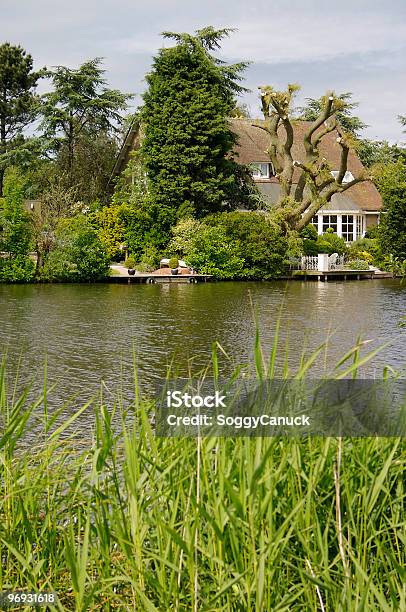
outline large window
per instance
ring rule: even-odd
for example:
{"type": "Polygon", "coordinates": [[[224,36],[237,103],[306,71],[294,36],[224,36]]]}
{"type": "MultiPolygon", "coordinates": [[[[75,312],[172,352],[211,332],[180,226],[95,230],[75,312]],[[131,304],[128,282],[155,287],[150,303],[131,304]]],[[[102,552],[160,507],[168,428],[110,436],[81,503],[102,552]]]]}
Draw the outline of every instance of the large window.
{"type": "Polygon", "coordinates": [[[332,228],[336,234],[337,232],[337,215],[323,215],[323,223],[322,228],[324,233],[328,230],[326,229],[332,228]]]}
{"type": "Polygon", "coordinates": [[[353,241],[354,221],[354,215],[342,215],[342,238],[346,241],[348,242],[353,241]]]}
{"type": "Polygon", "coordinates": [[[273,171],[272,164],[268,163],[256,162],[250,164],[251,171],[254,178],[269,178],[273,175],[273,171]]]}
{"type": "Polygon", "coordinates": [[[311,220],[310,223],[311,224],[318,230],[318,215],[314,215],[311,220]]]}
{"type": "Polygon", "coordinates": [[[361,216],[357,216],[356,219],[356,236],[357,238],[362,237],[363,233],[363,219],[361,216]]]}

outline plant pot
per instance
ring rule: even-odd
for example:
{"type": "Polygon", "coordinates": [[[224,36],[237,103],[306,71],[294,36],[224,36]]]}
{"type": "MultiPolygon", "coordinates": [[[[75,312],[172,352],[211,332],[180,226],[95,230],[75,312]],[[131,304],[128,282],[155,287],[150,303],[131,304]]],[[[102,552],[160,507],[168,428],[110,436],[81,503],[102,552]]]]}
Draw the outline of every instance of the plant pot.
{"type": "Polygon", "coordinates": [[[135,275],[135,269],[130,269],[132,268],[128,269],[128,274],[132,276],[135,275]]]}
{"type": "Polygon", "coordinates": [[[178,269],[171,269],[171,274],[174,275],[178,275],[178,269]]]}

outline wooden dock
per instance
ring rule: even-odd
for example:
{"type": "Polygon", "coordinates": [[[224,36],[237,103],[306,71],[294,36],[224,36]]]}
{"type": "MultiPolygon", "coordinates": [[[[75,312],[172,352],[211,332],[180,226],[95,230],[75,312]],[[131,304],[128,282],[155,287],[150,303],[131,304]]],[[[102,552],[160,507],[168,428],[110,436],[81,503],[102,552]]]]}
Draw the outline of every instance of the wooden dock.
{"type": "Polygon", "coordinates": [[[312,270],[293,270],[290,276],[285,276],[284,279],[303,280],[305,281],[310,280],[316,280],[325,282],[333,280],[357,280],[372,279],[376,277],[374,270],[353,270],[338,269],[334,270],[324,271],[312,270]]]}
{"type": "Polygon", "coordinates": [[[205,282],[209,282],[212,278],[212,275],[200,274],[189,274],[169,275],[146,273],[139,274],[126,276],[122,275],[110,276],[107,281],[108,283],[131,284],[149,284],[172,283],[193,284],[205,282]]]}

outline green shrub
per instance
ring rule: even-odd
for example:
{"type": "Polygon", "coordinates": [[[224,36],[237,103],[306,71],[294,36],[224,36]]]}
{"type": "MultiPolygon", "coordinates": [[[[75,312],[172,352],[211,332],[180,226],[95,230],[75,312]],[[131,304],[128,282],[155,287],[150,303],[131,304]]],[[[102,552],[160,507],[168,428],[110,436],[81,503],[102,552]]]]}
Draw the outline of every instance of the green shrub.
{"type": "Polygon", "coordinates": [[[305,240],[309,240],[316,241],[318,237],[318,232],[315,226],[311,224],[309,224],[302,229],[300,233],[300,237],[305,240]]]}
{"type": "Polygon", "coordinates": [[[32,220],[30,214],[24,209],[24,181],[17,171],[12,170],[7,173],[4,188],[5,197],[1,199],[0,212],[0,252],[4,252],[14,256],[20,255],[27,256],[32,245],[32,220]]]}
{"type": "Polygon", "coordinates": [[[317,253],[330,254],[337,252],[332,244],[326,240],[321,236],[316,242],[317,246],[317,253]]]}
{"type": "Polygon", "coordinates": [[[8,258],[0,258],[0,282],[29,282],[33,280],[35,275],[35,263],[28,255],[18,255],[8,258]]]}
{"type": "Polygon", "coordinates": [[[134,267],[140,272],[150,272],[154,271],[158,267],[160,258],[158,250],[155,246],[150,244],[145,247],[144,252],[139,263],[134,267]]]}
{"type": "Polygon", "coordinates": [[[370,239],[374,239],[378,238],[380,231],[380,225],[374,225],[367,229],[365,233],[365,238],[370,239]]]}
{"type": "Polygon", "coordinates": [[[129,269],[134,269],[136,264],[135,261],[134,257],[130,256],[128,257],[127,257],[124,263],[124,266],[129,269]]]}
{"type": "Polygon", "coordinates": [[[179,264],[179,261],[177,257],[171,257],[168,264],[170,269],[177,269],[179,264]]]}
{"type": "Polygon", "coordinates": [[[221,279],[226,279],[239,278],[243,276],[244,266],[244,260],[240,255],[240,251],[239,246],[228,238],[224,229],[220,227],[211,227],[203,225],[201,229],[196,235],[192,248],[187,256],[187,262],[200,273],[209,274],[221,279]]]}
{"type": "Polygon", "coordinates": [[[336,234],[332,228],[328,228],[326,232],[322,235],[318,235],[315,227],[311,225],[307,225],[301,232],[300,235],[303,240],[303,251],[304,255],[309,255],[314,256],[320,253],[328,254],[337,253],[341,255],[347,253],[347,247],[345,241],[336,234]]]}
{"type": "Polygon", "coordinates": [[[242,277],[253,279],[260,278],[267,279],[276,277],[284,272],[289,244],[286,236],[282,235],[281,228],[270,220],[269,216],[253,212],[231,212],[212,215],[204,220],[204,224],[212,225],[223,228],[226,236],[234,245],[235,252],[244,262],[242,277]]]}
{"type": "MultiPolygon", "coordinates": [[[[337,253],[340,255],[347,253],[347,246],[345,240],[337,235],[332,229],[333,228],[328,228],[326,232],[319,238],[319,243],[323,243],[323,248],[325,248],[324,245],[326,243],[330,245],[329,253],[337,253]]],[[[327,252],[323,250],[322,253],[327,252]]]]}
{"type": "Polygon", "coordinates": [[[369,269],[369,265],[365,260],[359,259],[349,260],[345,265],[345,268],[352,270],[367,270],[369,269]]]}
{"type": "Polygon", "coordinates": [[[95,281],[108,276],[110,263],[106,248],[88,221],[83,215],[71,219],[67,219],[60,223],[56,235],[55,247],[46,258],[42,274],[43,280],[72,282],[95,281]]]}
{"type": "Polygon", "coordinates": [[[190,218],[181,220],[173,229],[173,237],[170,243],[171,249],[177,253],[200,272],[212,273],[220,278],[273,278],[278,276],[284,271],[289,245],[287,237],[283,235],[279,226],[271,221],[268,215],[261,214],[254,212],[224,212],[208,216],[200,222],[190,218]]]}
{"type": "Polygon", "coordinates": [[[377,239],[367,238],[360,238],[349,246],[347,250],[347,254],[350,259],[363,259],[369,263],[376,265],[381,265],[383,257],[381,252],[380,245],[379,241],[377,239]]]}
{"type": "MultiPolygon", "coordinates": [[[[320,251],[319,241],[315,240],[306,239],[304,240],[303,241],[303,254],[306,255],[313,256],[317,255],[320,251]]],[[[328,250],[331,247],[329,247],[326,242],[326,246],[328,250]]]]}

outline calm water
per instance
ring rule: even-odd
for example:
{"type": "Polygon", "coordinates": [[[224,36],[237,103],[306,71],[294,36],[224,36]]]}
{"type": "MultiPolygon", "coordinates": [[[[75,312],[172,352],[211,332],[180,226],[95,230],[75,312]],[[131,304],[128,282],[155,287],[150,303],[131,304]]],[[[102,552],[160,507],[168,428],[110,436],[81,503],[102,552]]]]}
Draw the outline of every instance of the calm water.
{"type": "Polygon", "coordinates": [[[328,350],[320,358],[313,371],[316,375],[331,365],[351,347],[360,334],[364,340],[372,340],[367,349],[373,349],[389,339],[394,342],[363,369],[363,376],[380,376],[384,363],[400,370],[406,363],[406,330],[399,327],[399,321],[406,313],[406,285],[393,280],[320,283],[315,282],[233,283],[215,283],[192,285],[117,285],[113,284],[0,286],[0,353],[6,352],[10,372],[14,374],[20,361],[20,377],[22,381],[34,380],[37,387],[41,386],[45,357],[48,363],[48,380],[58,384],[52,399],[59,404],[77,393],[81,401],[97,392],[102,378],[111,392],[121,384],[124,390],[131,388],[133,347],[136,353],[140,379],[148,386],[155,379],[164,376],[168,365],[172,360],[181,374],[186,374],[189,367],[197,369],[209,363],[212,341],[217,339],[231,359],[222,359],[223,373],[230,371],[232,363],[248,362],[252,352],[255,329],[255,311],[257,317],[265,353],[269,353],[276,321],[280,312],[283,344],[289,336],[289,363],[293,373],[305,345],[310,352],[330,335],[328,350]]]}

